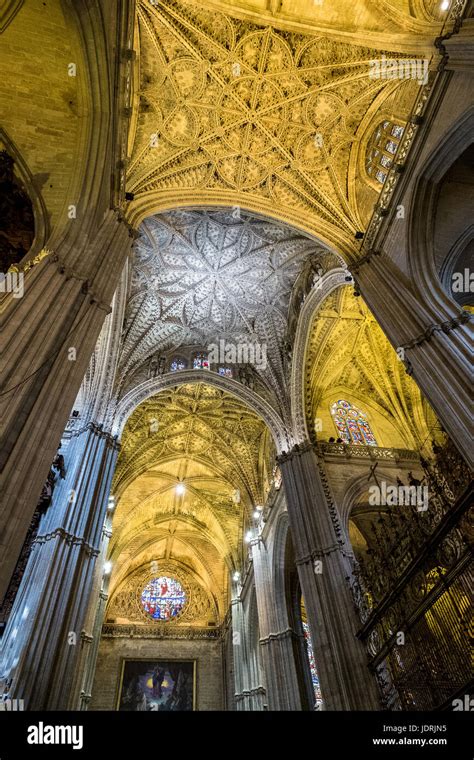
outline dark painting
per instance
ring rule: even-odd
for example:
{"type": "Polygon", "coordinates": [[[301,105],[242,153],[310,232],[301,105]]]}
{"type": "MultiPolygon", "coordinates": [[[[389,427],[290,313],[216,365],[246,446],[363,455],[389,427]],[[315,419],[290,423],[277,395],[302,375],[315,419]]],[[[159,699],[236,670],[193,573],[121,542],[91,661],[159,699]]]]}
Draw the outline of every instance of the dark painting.
{"type": "Polygon", "coordinates": [[[123,662],[121,684],[118,705],[118,711],[192,711],[194,707],[195,677],[195,663],[191,661],[143,660],[134,661],[126,660],[123,662]]]}

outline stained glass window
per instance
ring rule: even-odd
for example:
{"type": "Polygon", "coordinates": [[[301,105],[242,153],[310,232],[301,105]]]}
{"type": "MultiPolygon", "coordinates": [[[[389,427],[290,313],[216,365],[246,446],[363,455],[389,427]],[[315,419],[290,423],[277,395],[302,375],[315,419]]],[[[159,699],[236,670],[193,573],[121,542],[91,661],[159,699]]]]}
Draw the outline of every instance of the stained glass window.
{"type": "Polygon", "coordinates": [[[367,445],[378,446],[371,429],[365,413],[358,409],[348,402],[341,399],[334,403],[331,408],[331,412],[338,433],[338,437],[345,443],[355,445],[367,445]]]}
{"type": "Polygon", "coordinates": [[[375,129],[367,149],[366,166],[366,170],[368,175],[376,180],[379,185],[383,185],[387,176],[388,169],[392,166],[394,156],[398,149],[399,144],[404,132],[404,125],[386,120],[375,129]]]}
{"type": "Polygon", "coordinates": [[[181,358],[174,358],[170,365],[170,371],[173,372],[186,369],[187,364],[185,360],[181,358]]]}
{"type": "Polygon", "coordinates": [[[207,354],[199,354],[194,357],[193,362],[193,369],[209,369],[209,363],[207,354]]]}
{"type": "Polygon", "coordinates": [[[310,635],[308,623],[303,621],[302,623],[305,640],[306,649],[310,668],[311,676],[315,699],[316,707],[320,708],[322,704],[322,697],[315,659],[311,636],[310,635]]]}
{"type": "Polygon", "coordinates": [[[218,373],[219,375],[232,378],[233,376],[233,372],[231,368],[225,367],[219,367],[218,369],[218,373]]]}
{"type": "Polygon", "coordinates": [[[166,576],[162,576],[153,579],[146,585],[141,594],[141,602],[144,609],[154,620],[167,621],[177,616],[181,613],[186,602],[186,595],[181,584],[177,579],[166,576]]]}

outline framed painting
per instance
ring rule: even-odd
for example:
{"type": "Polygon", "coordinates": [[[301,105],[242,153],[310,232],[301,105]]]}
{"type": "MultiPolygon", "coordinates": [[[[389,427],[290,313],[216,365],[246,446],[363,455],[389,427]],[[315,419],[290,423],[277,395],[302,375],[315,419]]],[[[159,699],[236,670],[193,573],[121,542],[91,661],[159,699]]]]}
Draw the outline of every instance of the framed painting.
{"type": "Polygon", "coordinates": [[[121,673],[117,706],[117,711],[191,711],[195,709],[196,682],[196,661],[152,660],[133,660],[123,659],[121,666],[121,673]]]}

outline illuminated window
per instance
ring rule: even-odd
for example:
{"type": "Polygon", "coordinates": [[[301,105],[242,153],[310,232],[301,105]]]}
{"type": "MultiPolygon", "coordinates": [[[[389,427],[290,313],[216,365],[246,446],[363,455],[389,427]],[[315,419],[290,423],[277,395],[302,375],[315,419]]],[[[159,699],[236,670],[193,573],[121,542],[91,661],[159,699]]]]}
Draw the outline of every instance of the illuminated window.
{"type": "Polygon", "coordinates": [[[315,708],[321,711],[323,702],[320,686],[313,646],[309,628],[307,621],[306,611],[303,599],[301,597],[301,605],[300,609],[302,626],[304,635],[305,645],[310,671],[315,701],[315,708]]]}
{"type": "Polygon", "coordinates": [[[322,698],[318,675],[314,656],[314,652],[308,624],[304,622],[302,622],[306,648],[310,669],[312,682],[316,703],[318,706],[322,704],[322,698]]]}
{"type": "Polygon", "coordinates": [[[365,445],[378,446],[371,429],[365,413],[353,406],[348,402],[341,399],[334,403],[331,407],[331,412],[337,430],[338,436],[345,444],[360,445],[365,445]]]}
{"type": "Polygon", "coordinates": [[[367,152],[366,165],[367,174],[379,184],[383,186],[389,170],[392,165],[394,156],[398,149],[399,144],[404,132],[404,125],[387,120],[378,125],[369,143],[367,152]]]}
{"type": "Polygon", "coordinates": [[[218,369],[218,373],[219,375],[231,378],[233,377],[233,372],[231,368],[225,367],[219,367],[218,369]]]}
{"type": "Polygon", "coordinates": [[[209,369],[209,363],[207,354],[202,353],[196,355],[193,360],[193,369],[209,369]]]}
{"type": "Polygon", "coordinates": [[[174,359],[173,359],[170,365],[170,371],[173,372],[186,369],[187,363],[184,359],[180,358],[176,358],[174,359]]]}
{"type": "Polygon", "coordinates": [[[165,576],[152,579],[144,588],[141,595],[141,602],[144,609],[152,619],[167,622],[181,613],[186,602],[186,595],[181,584],[177,579],[165,576]]]}

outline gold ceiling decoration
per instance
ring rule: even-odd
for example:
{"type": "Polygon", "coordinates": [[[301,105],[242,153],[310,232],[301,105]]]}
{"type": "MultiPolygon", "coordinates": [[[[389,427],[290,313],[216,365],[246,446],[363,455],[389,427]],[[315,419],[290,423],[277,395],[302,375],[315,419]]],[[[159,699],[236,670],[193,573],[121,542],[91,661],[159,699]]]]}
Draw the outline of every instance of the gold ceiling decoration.
{"type": "Polygon", "coordinates": [[[191,204],[235,204],[288,221],[340,246],[350,244],[362,223],[350,201],[347,176],[351,150],[360,124],[370,109],[404,83],[369,78],[370,61],[380,57],[382,51],[334,39],[329,35],[304,35],[248,23],[187,0],[157,0],[153,4],[140,0],[138,7],[140,47],[140,108],[128,174],[128,190],[136,195],[129,212],[135,223],[159,209],[191,204]]]}
{"type": "Polygon", "coordinates": [[[215,597],[220,613],[225,609],[229,570],[239,565],[245,521],[256,504],[264,502],[273,460],[273,450],[269,434],[263,422],[239,400],[216,388],[202,384],[171,388],[142,403],[130,417],[125,427],[113,490],[118,499],[109,553],[114,565],[111,589],[117,589],[129,574],[149,563],[177,563],[177,578],[190,573],[195,581],[215,597]]]}
{"type": "MultiPolygon", "coordinates": [[[[345,0],[335,0],[321,11],[307,0],[250,0],[244,8],[239,1],[137,0],[137,87],[127,166],[128,218],[135,226],[143,222],[131,278],[122,342],[116,397],[148,378],[155,357],[185,345],[202,347],[220,337],[254,339],[268,344],[268,367],[257,376],[278,407],[287,407],[287,323],[292,289],[309,261],[330,249],[346,253],[355,250],[355,232],[364,228],[377,193],[364,181],[362,144],[381,117],[406,119],[417,92],[416,83],[370,78],[371,60],[421,52],[430,19],[420,13],[412,19],[404,2],[358,3],[359,10],[345,0]],[[388,40],[396,28],[393,48],[388,40]]],[[[274,456],[272,439],[263,421],[240,400],[214,386],[196,383],[169,387],[138,406],[126,422],[113,488],[117,501],[109,552],[113,563],[110,611],[127,620],[141,619],[136,595],[154,566],[182,580],[195,602],[192,620],[221,622],[229,604],[229,570],[240,566],[243,533],[254,507],[266,500],[274,456]]],[[[313,419],[329,388],[345,388],[373,401],[414,448],[427,431],[420,395],[370,314],[349,288],[340,288],[326,299],[313,324],[307,352],[307,414],[313,419]]]]}
{"type": "MultiPolygon", "coordinates": [[[[407,375],[404,365],[362,299],[354,296],[352,287],[342,286],[328,296],[319,310],[313,323],[307,350],[305,367],[307,413],[310,426],[321,413],[321,403],[333,389],[345,389],[349,395],[354,394],[356,398],[367,399],[367,403],[376,406],[389,423],[395,427],[407,448],[418,449],[430,440],[429,428],[435,421],[434,415],[428,410],[414,381],[407,375]],[[427,424],[427,413],[430,418],[427,424]]],[[[336,429],[331,426],[329,435],[337,436],[336,429]]],[[[327,438],[329,433],[325,429],[320,437],[327,438]]],[[[389,441],[385,445],[396,445],[389,441]]]]}
{"type": "Polygon", "coordinates": [[[260,448],[266,428],[262,420],[241,401],[217,388],[201,384],[193,384],[170,388],[142,403],[128,419],[122,438],[122,446],[115,478],[115,494],[120,493],[124,485],[159,462],[179,458],[195,459],[215,469],[228,482],[230,490],[232,483],[256,503],[263,498],[263,485],[257,465],[260,448]]]}
{"type": "Polygon", "coordinates": [[[343,37],[349,34],[359,35],[361,39],[370,39],[371,44],[383,44],[388,39],[393,40],[407,32],[430,33],[434,29],[439,27],[439,22],[443,17],[440,0],[358,0],[352,3],[345,0],[258,0],[200,0],[202,5],[234,14],[241,18],[252,21],[276,23],[282,28],[302,31],[313,30],[321,30],[339,34],[343,37]],[[438,27],[433,27],[433,23],[437,23],[438,27]]]}

